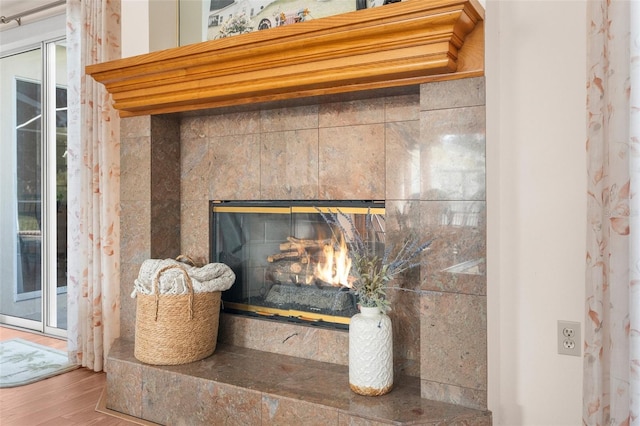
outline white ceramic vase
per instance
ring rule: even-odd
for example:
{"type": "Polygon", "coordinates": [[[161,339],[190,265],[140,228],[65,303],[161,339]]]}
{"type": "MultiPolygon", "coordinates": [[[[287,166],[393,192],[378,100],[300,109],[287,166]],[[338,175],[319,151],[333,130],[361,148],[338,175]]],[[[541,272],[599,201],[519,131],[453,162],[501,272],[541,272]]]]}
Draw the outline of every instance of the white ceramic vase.
{"type": "Polygon", "coordinates": [[[393,384],[393,350],[392,327],[390,318],[376,307],[361,307],[360,312],[351,318],[349,328],[349,381],[351,390],[357,394],[369,396],[377,396],[385,394],[391,391],[393,384]]]}

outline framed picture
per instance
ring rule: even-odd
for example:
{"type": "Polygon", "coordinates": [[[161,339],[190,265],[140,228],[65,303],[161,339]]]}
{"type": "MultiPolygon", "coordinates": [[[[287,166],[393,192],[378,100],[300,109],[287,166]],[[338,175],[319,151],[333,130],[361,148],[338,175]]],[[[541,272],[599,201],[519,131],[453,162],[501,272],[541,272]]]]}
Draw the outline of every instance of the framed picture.
{"type": "Polygon", "coordinates": [[[207,40],[217,39],[286,25],[290,25],[329,16],[401,1],[402,0],[203,0],[210,5],[204,16],[207,40]]]}

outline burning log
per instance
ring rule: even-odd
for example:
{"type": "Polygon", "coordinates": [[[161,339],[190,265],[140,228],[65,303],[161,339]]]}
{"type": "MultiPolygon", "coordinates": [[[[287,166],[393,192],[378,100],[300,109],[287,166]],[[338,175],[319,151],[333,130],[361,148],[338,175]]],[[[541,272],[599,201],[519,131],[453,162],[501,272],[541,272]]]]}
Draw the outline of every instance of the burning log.
{"type": "Polygon", "coordinates": [[[279,245],[281,252],[267,256],[268,265],[266,271],[265,278],[273,283],[303,285],[316,284],[320,286],[326,284],[337,286],[348,281],[351,262],[347,255],[346,248],[342,250],[335,250],[331,239],[301,239],[289,236],[286,242],[279,245]]]}
{"type": "Polygon", "coordinates": [[[321,240],[313,239],[300,239],[292,236],[287,238],[288,243],[283,243],[279,246],[281,251],[289,250],[293,250],[295,249],[303,252],[312,249],[315,251],[320,249],[324,246],[331,243],[331,239],[325,239],[321,240]]]}
{"type": "Polygon", "coordinates": [[[313,270],[309,270],[308,265],[301,262],[287,261],[280,261],[269,265],[268,265],[266,270],[265,277],[268,281],[275,283],[298,284],[311,284],[314,280],[314,275],[313,270]]]}
{"type": "Polygon", "coordinates": [[[309,263],[309,258],[316,252],[320,251],[326,245],[331,243],[331,240],[300,239],[295,237],[288,237],[286,242],[279,245],[280,253],[272,254],[267,257],[267,262],[272,263],[284,260],[297,260],[303,263],[309,263]]]}
{"type": "Polygon", "coordinates": [[[280,253],[277,253],[267,256],[267,262],[272,263],[284,260],[297,260],[303,263],[309,263],[309,258],[317,252],[322,250],[326,245],[331,244],[331,240],[312,240],[293,237],[287,237],[287,242],[280,244],[280,253]]]}
{"type": "Polygon", "coordinates": [[[297,251],[298,250],[300,246],[295,244],[296,243],[288,242],[284,242],[286,243],[282,243],[279,245],[279,249],[283,252],[295,250],[297,251]]]}
{"type": "Polygon", "coordinates": [[[272,263],[283,260],[298,260],[302,263],[308,263],[309,259],[305,252],[302,254],[297,251],[287,251],[267,256],[267,262],[272,263]]]}
{"type": "Polygon", "coordinates": [[[283,273],[292,273],[297,274],[302,273],[303,270],[307,268],[307,265],[301,262],[289,261],[280,261],[267,266],[267,272],[271,271],[283,273]]]}

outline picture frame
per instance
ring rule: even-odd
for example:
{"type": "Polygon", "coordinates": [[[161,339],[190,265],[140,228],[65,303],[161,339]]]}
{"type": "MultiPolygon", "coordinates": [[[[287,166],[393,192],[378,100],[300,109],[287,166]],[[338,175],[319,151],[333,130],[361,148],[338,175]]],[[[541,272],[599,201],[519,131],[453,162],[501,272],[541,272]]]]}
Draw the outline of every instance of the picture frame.
{"type": "Polygon", "coordinates": [[[386,4],[398,2],[403,0],[205,0],[205,8],[203,23],[206,40],[213,40],[256,31],[266,30],[280,26],[289,25],[338,14],[369,8],[381,6],[386,4]],[[206,9],[208,3],[208,12],[206,9]]]}

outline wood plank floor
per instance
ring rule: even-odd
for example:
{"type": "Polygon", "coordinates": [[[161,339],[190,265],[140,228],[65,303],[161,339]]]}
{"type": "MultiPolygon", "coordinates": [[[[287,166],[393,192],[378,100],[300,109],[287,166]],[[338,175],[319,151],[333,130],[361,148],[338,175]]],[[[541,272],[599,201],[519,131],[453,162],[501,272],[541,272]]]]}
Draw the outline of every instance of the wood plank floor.
{"type": "MultiPolygon", "coordinates": [[[[125,426],[139,424],[96,411],[96,407],[105,385],[106,377],[105,373],[97,373],[85,368],[80,368],[73,371],[20,387],[0,389],[0,426],[71,425],[125,426]]],[[[20,338],[63,350],[66,350],[66,341],[28,332],[20,331],[5,327],[0,327],[0,341],[15,338],[20,338]]]]}

